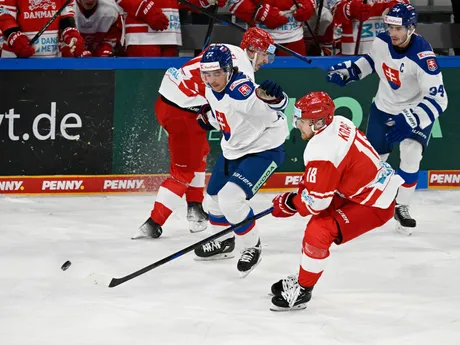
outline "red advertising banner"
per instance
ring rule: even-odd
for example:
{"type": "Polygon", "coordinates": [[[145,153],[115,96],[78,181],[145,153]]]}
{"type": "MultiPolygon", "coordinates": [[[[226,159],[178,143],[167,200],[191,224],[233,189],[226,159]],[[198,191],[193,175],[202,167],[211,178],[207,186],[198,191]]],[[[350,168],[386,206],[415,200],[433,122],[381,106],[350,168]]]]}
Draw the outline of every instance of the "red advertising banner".
{"type": "Polygon", "coordinates": [[[430,170],[428,178],[428,188],[440,188],[438,189],[447,188],[460,188],[460,170],[430,170]]]}
{"type": "MultiPolygon", "coordinates": [[[[105,193],[147,193],[156,192],[163,181],[167,178],[168,174],[155,174],[151,175],[104,175],[82,176],[10,176],[4,177],[0,176],[0,194],[35,195],[58,194],[82,194],[105,193]]],[[[262,186],[261,190],[270,191],[289,189],[295,189],[301,178],[302,173],[276,173],[262,186]]],[[[207,173],[207,181],[211,175],[207,173]]]]}

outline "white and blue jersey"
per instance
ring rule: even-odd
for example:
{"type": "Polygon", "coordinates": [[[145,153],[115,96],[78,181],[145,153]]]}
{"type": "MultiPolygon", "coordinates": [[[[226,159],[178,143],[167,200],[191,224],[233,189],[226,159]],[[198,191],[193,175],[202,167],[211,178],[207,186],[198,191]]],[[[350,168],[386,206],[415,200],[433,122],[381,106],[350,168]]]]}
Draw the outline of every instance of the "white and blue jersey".
{"type": "Polygon", "coordinates": [[[414,34],[411,39],[411,43],[405,51],[401,53],[397,52],[393,46],[388,32],[383,32],[376,37],[369,53],[355,62],[361,71],[361,79],[374,72],[378,74],[380,81],[375,100],[376,108],[385,113],[395,115],[410,109],[419,117],[421,130],[429,127],[447,107],[447,94],[444,86],[442,74],[434,53],[429,43],[421,36],[414,34]]]}
{"type": "Polygon", "coordinates": [[[286,94],[280,103],[269,104],[261,100],[256,94],[256,88],[259,86],[243,73],[239,72],[233,75],[223,92],[216,92],[207,86],[205,94],[212,111],[213,116],[209,120],[214,127],[221,130],[223,134],[221,145],[223,156],[229,160],[234,160],[253,153],[258,153],[276,148],[283,144],[288,134],[288,128],[286,118],[283,112],[289,102],[286,94]]]}

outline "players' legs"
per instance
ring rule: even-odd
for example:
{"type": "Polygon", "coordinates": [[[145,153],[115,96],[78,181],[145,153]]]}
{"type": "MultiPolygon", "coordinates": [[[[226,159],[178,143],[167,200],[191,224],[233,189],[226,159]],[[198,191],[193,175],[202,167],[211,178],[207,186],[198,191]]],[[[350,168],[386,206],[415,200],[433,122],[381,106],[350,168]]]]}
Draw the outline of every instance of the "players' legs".
{"type": "Polygon", "coordinates": [[[162,50],[160,45],[129,45],[127,48],[127,56],[130,57],[161,57],[162,55],[162,50]]]}
{"type": "Polygon", "coordinates": [[[329,208],[318,215],[312,217],[306,228],[302,244],[301,262],[297,282],[287,278],[285,284],[275,283],[271,291],[276,295],[272,300],[274,310],[300,309],[305,307],[305,303],[311,299],[311,291],[321,276],[326,266],[330,253],[329,249],[332,243],[341,244],[348,242],[361,235],[383,225],[393,216],[395,205],[394,201],[386,210],[357,204],[335,196],[329,208]],[[291,293],[282,294],[286,288],[291,293]]]}
{"type": "Polygon", "coordinates": [[[371,144],[380,156],[383,161],[386,161],[393,148],[393,145],[387,142],[385,135],[387,132],[388,128],[385,123],[390,115],[386,113],[381,111],[376,107],[375,103],[372,103],[369,115],[368,120],[366,131],[366,136],[371,144]]]}

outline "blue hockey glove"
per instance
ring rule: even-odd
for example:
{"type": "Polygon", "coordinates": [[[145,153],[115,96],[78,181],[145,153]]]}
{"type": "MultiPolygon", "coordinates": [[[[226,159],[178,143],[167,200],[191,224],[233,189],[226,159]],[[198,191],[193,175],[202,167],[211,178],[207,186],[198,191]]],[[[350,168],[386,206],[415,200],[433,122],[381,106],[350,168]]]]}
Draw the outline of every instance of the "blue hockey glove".
{"type": "Polygon", "coordinates": [[[265,80],[257,89],[256,91],[256,95],[265,102],[268,103],[277,103],[281,101],[284,97],[284,93],[283,90],[279,84],[273,81],[269,80],[265,80]]]}
{"type": "Polygon", "coordinates": [[[211,113],[211,108],[209,104],[205,104],[200,108],[200,112],[198,115],[196,119],[198,123],[201,128],[207,131],[216,129],[210,124],[208,116],[212,116],[211,113]]]}
{"type": "Polygon", "coordinates": [[[334,83],[342,87],[347,85],[351,82],[356,81],[360,79],[359,75],[362,73],[358,66],[350,61],[345,61],[345,62],[337,64],[333,66],[328,69],[327,81],[334,83]]]}
{"type": "Polygon", "coordinates": [[[407,138],[411,135],[413,129],[419,126],[420,122],[418,116],[410,109],[406,109],[397,115],[389,117],[385,124],[390,127],[391,127],[386,134],[387,142],[393,143],[400,142],[407,138]]]}

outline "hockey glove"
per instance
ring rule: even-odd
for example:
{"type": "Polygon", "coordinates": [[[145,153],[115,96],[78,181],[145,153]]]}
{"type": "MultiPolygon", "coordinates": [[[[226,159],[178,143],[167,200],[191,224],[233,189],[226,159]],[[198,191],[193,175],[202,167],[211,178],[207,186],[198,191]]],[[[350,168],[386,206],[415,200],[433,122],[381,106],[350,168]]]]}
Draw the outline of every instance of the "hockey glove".
{"type": "Polygon", "coordinates": [[[95,56],[98,57],[111,57],[113,54],[113,50],[112,45],[106,42],[102,42],[97,48],[95,52],[95,56]]]}
{"type": "Polygon", "coordinates": [[[315,5],[313,1],[309,0],[302,0],[304,1],[299,1],[300,7],[296,9],[294,13],[293,12],[293,16],[297,21],[301,22],[304,22],[308,20],[313,16],[315,9],[315,5]]]}
{"type": "Polygon", "coordinates": [[[279,9],[268,4],[265,4],[259,8],[255,17],[255,19],[262,23],[270,29],[274,29],[279,27],[288,23],[289,19],[285,16],[283,16],[279,9]]]}
{"type": "Polygon", "coordinates": [[[346,16],[350,19],[355,19],[363,22],[367,20],[371,17],[372,5],[363,3],[362,0],[355,0],[348,2],[345,6],[344,10],[346,14],[346,16]]]}
{"type": "Polygon", "coordinates": [[[290,217],[296,214],[297,212],[293,202],[293,198],[298,194],[291,192],[286,192],[276,196],[273,200],[273,207],[272,216],[279,218],[285,218],[290,217]]]}
{"type": "Polygon", "coordinates": [[[388,142],[393,143],[400,142],[407,138],[411,135],[413,129],[415,129],[420,123],[418,116],[410,109],[404,109],[401,113],[395,116],[391,116],[386,122],[386,125],[390,127],[386,135],[388,142]]]}
{"type": "Polygon", "coordinates": [[[10,34],[7,40],[7,42],[10,47],[15,55],[20,58],[27,58],[33,56],[35,53],[35,48],[29,45],[29,39],[22,31],[17,31],[10,34]]]}
{"type": "Polygon", "coordinates": [[[362,73],[358,66],[350,61],[345,61],[345,62],[337,64],[333,66],[328,69],[327,81],[334,83],[342,87],[347,85],[351,82],[356,81],[360,79],[359,75],[362,73]]]}
{"type": "Polygon", "coordinates": [[[141,2],[136,13],[136,17],[147,24],[151,29],[158,31],[163,31],[167,29],[169,25],[169,20],[162,10],[156,6],[154,2],[150,0],[150,1],[145,0],[141,2]]]}
{"type": "Polygon", "coordinates": [[[87,51],[85,47],[85,43],[84,40],[76,28],[71,27],[67,27],[62,33],[62,37],[63,45],[61,48],[62,56],[65,57],[90,57],[92,56],[91,52],[87,51]]]}
{"type": "Polygon", "coordinates": [[[258,98],[259,98],[263,101],[270,104],[277,103],[281,102],[284,98],[284,94],[283,90],[280,85],[273,81],[269,80],[265,80],[256,90],[256,94],[258,98]]]}
{"type": "Polygon", "coordinates": [[[211,111],[211,107],[208,105],[210,104],[206,104],[202,106],[200,110],[200,114],[196,118],[198,123],[201,128],[207,131],[216,129],[210,124],[209,120],[209,116],[212,116],[211,111]]]}

